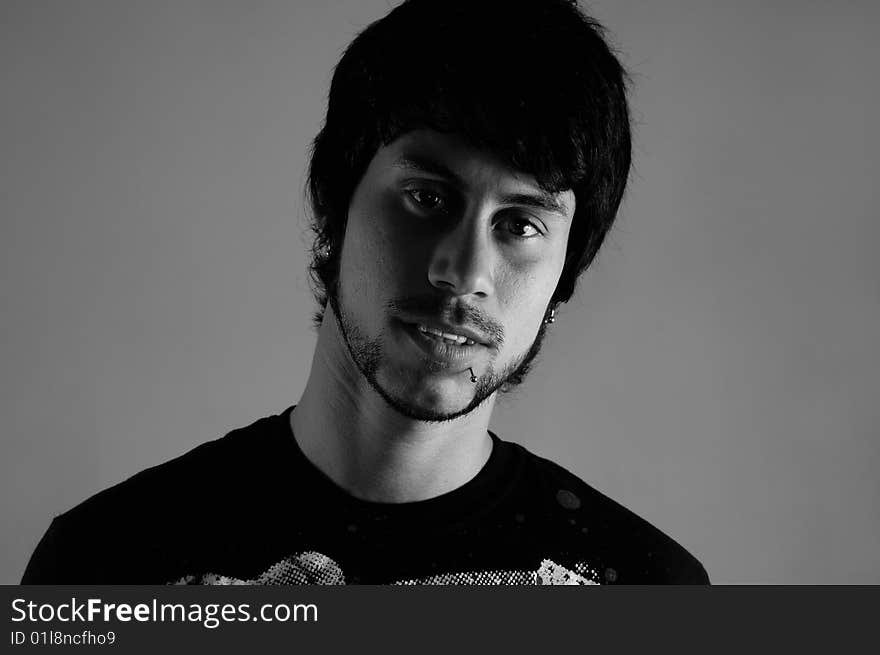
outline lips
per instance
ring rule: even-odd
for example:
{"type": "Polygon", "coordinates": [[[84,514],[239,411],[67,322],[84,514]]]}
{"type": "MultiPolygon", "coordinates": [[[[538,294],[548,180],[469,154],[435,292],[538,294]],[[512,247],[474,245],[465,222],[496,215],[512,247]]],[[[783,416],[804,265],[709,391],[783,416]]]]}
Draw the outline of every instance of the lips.
{"type": "Polygon", "coordinates": [[[448,332],[423,324],[416,324],[416,328],[422,333],[428,336],[437,338],[452,343],[459,345],[474,345],[476,341],[464,335],[452,332],[448,332]]]}
{"type": "Polygon", "coordinates": [[[438,337],[447,339],[451,342],[462,343],[469,345],[491,346],[490,339],[481,332],[464,325],[460,325],[449,321],[445,318],[414,314],[398,316],[394,318],[402,323],[414,326],[421,332],[425,334],[431,334],[438,337]]]}
{"type": "Polygon", "coordinates": [[[462,369],[467,368],[480,353],[484,352],[485,346],[472,338],[463,334],[441,329],[435,326],[418,323],[399,322],[402,328],[411,344],[415,346],[432,361],[445,364],[450,367],[462,369]]]}

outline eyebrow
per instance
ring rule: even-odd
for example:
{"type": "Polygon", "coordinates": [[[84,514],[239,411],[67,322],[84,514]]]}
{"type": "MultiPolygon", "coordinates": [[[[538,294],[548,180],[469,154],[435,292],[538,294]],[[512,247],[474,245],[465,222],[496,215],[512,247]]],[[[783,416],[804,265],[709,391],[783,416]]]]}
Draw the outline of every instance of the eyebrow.
{"type": "MultiPolygon", "coordinates": [[[[429,174],[444,178],[462,189],[469,186],[464,178],[443,163],[423,156],[409,154],[401,156],[392,165],[397,168],[429,174]]],[[[503,195],[499,198],[500,204],[511,204],[524,206],[559,214],[567,219],[567,206],[552,194],[543,190],[537,190],[533,193],[512,193],[503,195]]]]}

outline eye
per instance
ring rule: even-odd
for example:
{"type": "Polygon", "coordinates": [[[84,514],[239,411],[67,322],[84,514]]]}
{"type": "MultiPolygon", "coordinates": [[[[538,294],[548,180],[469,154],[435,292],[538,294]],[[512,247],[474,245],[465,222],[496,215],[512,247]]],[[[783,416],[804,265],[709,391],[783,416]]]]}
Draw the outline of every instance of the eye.
{"type": "Polygon", "coordinates": [[[422,209],[430,211],[444,211],[446,208],[446,201],[442,195],[428,189],[415,188],[406,190],[406,192],[416,205],[422,209]]]}
{"type": "Polygon", "coordinates": [[[532,238],[543,234],[529,219],[521,218],[511,218],[505,221],[503,226],[505,230],[514,236],[521,239],[532,238]]]}

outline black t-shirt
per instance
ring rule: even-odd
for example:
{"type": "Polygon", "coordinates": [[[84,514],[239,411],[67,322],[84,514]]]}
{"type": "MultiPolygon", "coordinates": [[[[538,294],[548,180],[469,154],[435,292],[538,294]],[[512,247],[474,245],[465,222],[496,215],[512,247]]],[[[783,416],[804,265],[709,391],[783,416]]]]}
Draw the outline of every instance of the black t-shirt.
{"type": "Polygon", "coordinates": [[[289,408],[137,475],[90,498],[54,520],[34,552],[22,580],[24,584],[612,584],[709,584],[704,567],[675,541],[557,465],[494,435],[492,455],[479,473],[467,484],[430,500],[399,504],[372,503],[353,498],[308,462],[292,437],[289,408]]]}

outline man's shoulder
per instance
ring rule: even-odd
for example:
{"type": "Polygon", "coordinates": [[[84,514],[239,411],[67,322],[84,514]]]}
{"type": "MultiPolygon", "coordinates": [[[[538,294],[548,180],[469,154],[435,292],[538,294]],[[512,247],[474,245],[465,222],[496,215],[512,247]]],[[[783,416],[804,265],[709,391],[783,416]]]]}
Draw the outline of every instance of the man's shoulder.
{"type": "Polygon", "coordinates": [[[144,470],[94,495],[54,518],[33,554],[24,576],[23,583],[114,582],[115,569],[123,567],[126,559],[137,561],[156,556],[157,550],[171,543],[195,542],[229,512],[248,504],[247,489],[257,490],[253,482],[261,480],[261,465],[278,458],[268,452],[277,436],[277,416],[270,416],[233,431],[220,438],[206,442],[171,460],[144,470]]]}
{"type": "Polygon", "coordinates": [[[128,513],[145,503],[154,508],[160,507],[169,511],[194,495],[222,490],[224,481],[251,474],[267,456],[265,449],[269,426],[276,416],[262,418],[247,426],[233,430],[219,438],[205,442],[172,459],[144,470],[92,496],[58,517],[66,521],[82,520],[94,516],[105,517],[107,511],[119,508],[128,513]]]}
{"type": "Polygon", "coordinates": [[[523,451],[530,480],[542,512],[551,519],[553,525],[572,547],[598,556],[603,565],[601,575],[606,583],[630,584],[670,583],[677,584],[709,584],[709,578],[702,564],[686,549],[671,537],[640,516],[604,494],[564,467],[546,458],[534,454],[521,446],[516,446],[523,451]]]}

